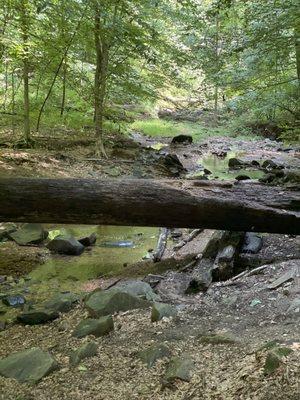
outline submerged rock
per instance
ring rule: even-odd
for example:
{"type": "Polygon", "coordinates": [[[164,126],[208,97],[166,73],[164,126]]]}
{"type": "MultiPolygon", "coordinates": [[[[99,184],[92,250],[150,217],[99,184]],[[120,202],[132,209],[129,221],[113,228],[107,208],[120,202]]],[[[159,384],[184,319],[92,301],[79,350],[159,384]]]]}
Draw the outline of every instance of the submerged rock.
{"type": "Polygon", "coordinates": [[[85,237],[78,240],[83,246],[87,247],[92,246],[96,243],[97,237],[98,236],[94,233],[93,233],[89,236],[85,237]]]}
{"type": "Polygon", "coordinates": [[[130,310],[133,309],[147,308],[150,304],[149,302],[138,297],[122,291],[119,289],[115,288],[105,291],[101,290],[97,290],[88,295],[85,301],[85,307],[89,312],[92,317],[98,317],[113,314],[117,312],[130,310]]]}
{"type": "Polygon", "coordinates": [[[58,364],[54,358],[48,353],[43,351],[39,348],[34,348],[13,354],[5,358],[0,360],[0,375],[8,378],[12,378],[17,380],[22,383],[24,382],[31,383],[35,383],[39,381],[44,377],[48,375],[52,372],[58,369],[58,364]]]}
{"type": "Polygon", "coordinates": [[[207,344],[211,344],[215,345],[220,344],[233,344],[238,342],[237,338],[236,338],[231,334],[210,334],[208,335],[200,335],[199,338],[200,343],[207,344]]]}
{"type": "Polygon", "coordinates": [[[18,307],[22,307],[26,302],[26,300],[24,296],[17,294],[15,295],[8,295],[2,298],[2,302],[7,306],[16,308],[18,307]]]}
{"type": "Polygon", "coordinates": [[[169,348],[165,345],[161,343],[162,344],[155,344],[148,348],[137,353],[137,357],[150,368],[154,365],[157,360],[165,357],[169,357],[171,353],[170,352],[169,348]]]}
{"type": "Polygon", "coordinates": [[[106,316],[98,319],[94,319],[88,318],[86,319],[81,321],[76,327],[73,332],[72,336],[79,338],[82,338],[89,335],[94,335],[92,336],[98,337],[103,336],[114,330],[114,325],[113,320],[111,316],[106,316]]]}
{"type": "Polygon", "coordinates": [[[228,160],[228,164],[229,168],[233,168],[233,169],[237,168],[241,168],[241,167],[245,166],[245,163],[241,160],[237,158],[231,158],[228,160]]]}
{"type": "Polygon", "coordinates": [[[19,229],[9,234],[9,237],[17,243],[17,244],[22,245],[38,244],[44,241],[48,236],[48,232],[45,230],[43,228],[40,224],[33,224],[29,223],[31,224],[25,224],[19,229]]]}
{"type": "Polygon", "coordinates": [[[234,178],[238,181],[249,180],[252,179],[247,175],[242,174],[237,176],[234,178]]]}
{"type": "Polygon", "coordinates": [[[60,254],[69,255],[79,255],[83,252],[85,247],[78,241],[74,238],[72,237],[58,236],[48,243],[47,247],[51,252],[60,254]]]}
{"type": "Polygon", "coordinates": [[[151,321],[154,322],[161,320],[164,317],[173,317],[177,315],[177,309],[174,307],[168,304],[164,303],[154,303],[152,307],[151,314],[151,321]]]}
{"type": "Polygon", "coordinates": [[[93,342],[88,342],[84,344],[79,348],[71,353],[69,360],[70,364],[74,366],[78,365],[83,359],[92,357],[96,355],[97,355],[98,346],[96,342],[92,341],[93,342]]]}
{"type": "Polygon", "coordinates": [[[36,325],[46,323],[54,320],[59,317],[59,316],[58,312],[45,309],[39,309],[41,310],[36,309],[38,310],[33,310],[19,314],[17,317],[17,321],[23,324],[28,325],[36,325]]]}
{"type": "Polygon", "coordinates": [[[176,380],[177,379],[179,379],[183,381],[189,382],[191,378],[192,372],[194,368],[194,363],[192,359],[188,356],[183,356],[185,357],[175,357],[171,359],[169,364],[166,370],[163,380],[164,383],[170,383],[176,380]]]}

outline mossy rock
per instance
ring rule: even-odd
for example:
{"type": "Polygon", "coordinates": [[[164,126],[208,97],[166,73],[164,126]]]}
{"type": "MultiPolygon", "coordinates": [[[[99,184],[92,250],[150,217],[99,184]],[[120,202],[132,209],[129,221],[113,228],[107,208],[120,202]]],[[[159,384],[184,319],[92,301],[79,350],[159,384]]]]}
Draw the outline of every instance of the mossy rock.
{"type": "Polygon", "coordinates": [[[164,317],[173,317],[177,315],[177,309],[169,304],[161,303],[154,303],[152,307],[151,314],[151,321],[154,322],[161,320],[164,317]]]}
{"type": "Polygon", "coordinates": [[[264,366],[264,371],[265,375],[269,375],[273,373],[278,369],[281,364],[282,360],[282,358],[288,356],[291,352],[292,354],[293,350],[287,347],[275,347],[267,353],[267,355],[266,360],[264,366]]]}
{"type": "Polygon", "coordinates": [[[150,368],[154,365],[157,360],[165,357],[169,357],[171,353],[169,349],[166,345],[162,344],[155,344],[146,349],[141,351],[137,353],[137,357],[150,368]]]}
{"type": "Polygon", "coordinates": [[[92,341],[93,342],[88,342],[84,344],[79,348],[71,353],[69,360],[70,364],[70,365],[75,366],[79,364],[83,359],[89,358],[95,356],[97,353],[98,347],[96,342],[92,341]]]}
{"type": "Polygon", "coordinates": [[[107,316],[97,319],[93,319],[89,318],[81,321],[76,327],[73,332],[72,336],[79,338],[82,338],[89,335],[92,335],[96,337],[104,336],[114,330],[114,325],[113,320],[111,316],[107,316]]]}

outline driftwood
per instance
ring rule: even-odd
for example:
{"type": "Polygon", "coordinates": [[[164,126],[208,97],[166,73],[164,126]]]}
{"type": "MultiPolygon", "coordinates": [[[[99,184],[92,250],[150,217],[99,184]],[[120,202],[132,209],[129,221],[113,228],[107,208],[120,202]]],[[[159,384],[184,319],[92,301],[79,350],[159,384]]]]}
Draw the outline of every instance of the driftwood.
{"type": "Polygon", "coordinates": [[[173,250],[177,251],[178,250],[194,239],[199,235],[199,233],[203,231],[202,229],[194,229],[189,235],[186,239],[181,241],[173,247],[173,250]]]}
{"type": "Polygon", "coordinates": [[[176,180],[152,180],[134,179],[118,180],[66,179],[14,178],[12,179],[0,179],[0,221],[59,223],[99,224],[112,225],[160,226],[176,227],[224,229],[228,230],[300,234],[300,192],[262,185],[231,184],[214,181],[209,182],[176,180]]]}
{"type": "Polygon", "coordinates": [[[166,248],[169,231],[169,229],[165,228],[161,228],[160,230],[160,234],[159,236],[156,250],[153,255],[153,261],[156,262],[160,261],[162,258],[166,248]]]}

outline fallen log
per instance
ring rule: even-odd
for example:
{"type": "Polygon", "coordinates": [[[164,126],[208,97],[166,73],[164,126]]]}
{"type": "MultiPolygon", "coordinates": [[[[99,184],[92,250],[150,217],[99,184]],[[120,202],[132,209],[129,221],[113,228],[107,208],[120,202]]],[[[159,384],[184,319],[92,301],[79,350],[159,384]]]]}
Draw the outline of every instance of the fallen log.
{"type": "Polygon", "coordinates": [[[151,226],[165,226],[172,227],[224,229],[228,230],[300,234],[300,192],[277,187],[269,187],[264,185],[234,184],[213,181],[209,182],[176,180],[154,180],[132,179],[119,180],[65,179],[15,178],[9,179],[0,179],[0,221],[58,223],[151,226]]]}

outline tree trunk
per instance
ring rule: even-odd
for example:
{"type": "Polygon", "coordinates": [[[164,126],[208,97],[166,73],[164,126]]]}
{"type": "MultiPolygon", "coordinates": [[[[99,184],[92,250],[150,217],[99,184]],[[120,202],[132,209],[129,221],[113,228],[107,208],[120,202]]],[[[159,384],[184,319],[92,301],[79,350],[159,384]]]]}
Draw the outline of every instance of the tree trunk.
{"type": "Polygon", "coordinates": [[[108,64],[108,47],[102,34],[101,27],[100,15],[100,11],[98,3],[96,3],[95,8],[94,32],[96,55],[96,66],[94,86],[95,120],[96,149],[96,155],[103,155],[107,157],[104,146],[103,141],[103,126],[104,110],[104,106],[106,91],[107,68],[108,64]]]}
{"type": "Polygon", "coordinates": [[[63,80],[62,97],[61,106],[60,115],[63,116],[65,107],[66,91],[66,85],[67,67],[67,58],[66,56],[64,60],[63,71],[63,80]]]}
{"type": "Polygon", "coordinates": [[[137,179],[119,180],[59,179],[16,179],[0,179],[0,221],[23,222],[65,223],[142,226],[158,226],[194,228],[206,228],[226,230],[300,234],[300,192],[277,187],[270,187],[259,184],[242,183],[234,184],[215,181],[204,182],[198,181],[161,181],[137,179]]]}
{"type": "Polygon", "coordinates": [[[23,46],[23,84],[24,118],[24,138],[27,145],[29,145],[30,141],[30,109],[29,88],[29,48],[28,43],[29,37],[28,33],[29,31],[29,21],[28,12],[26,8],[26,2],[22,1],[21,18],[21,23],[23,46]]]}

